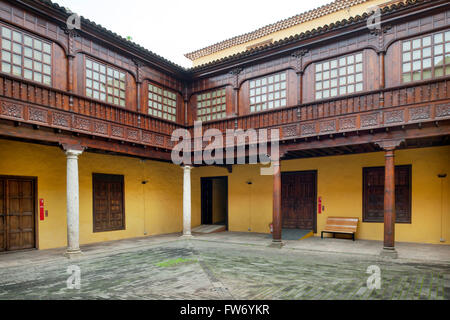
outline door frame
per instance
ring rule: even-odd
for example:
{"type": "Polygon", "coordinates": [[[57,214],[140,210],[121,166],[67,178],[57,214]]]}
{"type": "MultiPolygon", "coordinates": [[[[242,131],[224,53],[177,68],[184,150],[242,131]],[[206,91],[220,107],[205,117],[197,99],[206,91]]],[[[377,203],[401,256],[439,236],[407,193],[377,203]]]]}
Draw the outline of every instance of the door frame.
{"type": "MultiPolygon", "coordinates": [[[[308,170],[300,171],[296,170],[298,171],[282,171],[281,174],[281,180],[283,177],[283,175],[293,174],[297,174],[301,173],[303,174],[310,173],[314,174],[314,181],[315,185],[314,192],[314,204],[313,225],[313,232],[317,234],[317,220],[318,210],[317,206],[318,190],[318,170],[308,170]]],[[[281,193],[283,193],[283,189],[282,188],[281,193]]]]}
{"type": "Polygon", "coordinates": [[[226,217],[225,221],[226,225],[226,230],[228,230],[229,220],[228,200],[229,200],[228,180],[228,176],[216,176],[214,177],[201,177],[200,180],[200,190],[201,210],[201,224],[203,224],[203,218],[204,214],[203,213],[205,208],[204,207],[202,190],[203,190],[202,186],[204,181],[219,179],[225,181],[226,193],[226,217]]]}
{"type": "MultiPolygon", "coordinates": [[[[0,253],[1,254],[16,252],[34,250],[39,250],[39,217],[37,209],[39,207],[38,198],[38,177],[32,176],[22,176],[4,175],[0,175],[0,179],[5,179],[5,180],[9,179],[24,180],[32,180],[33,184],[34,202],[33,200],[34,206],[33,210],[34,216],[34,239],[35,243],[33,248],[27,249],[8,251],[7,249],[0,253]]],[[[7,243],[8,240],[8,235],[6,229],[5,235],[7,243]]],[[[5,197],[6,199],[7,194],[5,189],[5,197]]],[[[5,206],[7,206],[7,201],[5,201],[5,206]]],[[[5,222],[5,227],[7,229],[7,225],[5,222]]],[[[7,190],[6,185],[5,184],[5,188],[7,190]]]]}

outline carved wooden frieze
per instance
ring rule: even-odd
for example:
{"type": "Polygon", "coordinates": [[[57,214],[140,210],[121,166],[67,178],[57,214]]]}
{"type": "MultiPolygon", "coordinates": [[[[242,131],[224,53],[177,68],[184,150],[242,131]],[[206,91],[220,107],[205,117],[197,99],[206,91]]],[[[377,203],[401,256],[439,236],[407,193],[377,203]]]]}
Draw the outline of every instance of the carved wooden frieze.
{"type": "Polygon", "coordinates": [[[385,124],[400,123],[404,122],[404,111],[402,110],[395,110],[393,111],[389,111],[384,113],[384,122],[385,124]]]}
{"type": "Polygon", "coordinates": [[[450,117],[450,104],[442,104],[440,105],[436,105],[436,116],[437,118],[441,118],[450,117]]]}
{"type": "Polygon", "coordinates": [[[357,128],[356,125],[356,120],[357,120],[356,116],[352,116],[354,117],[341,118],[339,122],[339,126],[340,130],[352,130],[357,128]]]}
{"type": "Polygon", "coordinates": [[[283,137],[294,137],[298,135],[298,126],[296,125],[290,125],[282,128],[282,133],[283,137]]]}
{"type": "Polygon", "coordinates": [[[127,135],[128,139],[132,140],[137,141],[138,139],[139,132],[137,130],[129,129],[127,131],[127,135]]]}
{"type": "Polygon", "coordinates": [[[173,148],[175,146],[175,142],[170,139],[167,139],[167,144],[169,148],[173,148]]]}
{"type": "Polygon", "coordinates": [[[24,109],[22,105],[8,102],[3,102],[2,104],[1,113],[2,115],[10,118],[23,119],[23,109],[24,109]]]}
{"type": "Polygon", "coordinates": [[[108,135],[108,127],[107,123],[96,121],[94,123],[94,133],[102,135],[108,135]]]}
{"type": "Polygon", "coordinates": [[[123,138],[124,136],[124,129],[123,127],[115,126],[111,126],[111,132],[112,136],[117,137],[123,138]]]}
{"type": "Polygon", "coordinates": [[[150,144],[152,140],[152,136],[151,134],[147,132],[143,132],[142,135],[142,142],[150,144]]]}
{"type": "Polygon", "coordinates": [[[86,131],[91,131],[91,122],[89,119],[81,117],[75,116],[74,115],[73,126],[74,128],[79,130],[86,131]]]}
{"type": "Polygon", "coordinates": [[[57,112],[53,112],[52,119],[52,123],[54,126],[68,128],[70,127],[70,119],[71,119],[70,115],[69,115],[62,113],[57,112]]]}
{"type": "Polygon", "coordinates": [[[336,121],[334,120],[330,120],[328,121],[324,121],[320,122],[320,133],[326,133],[335,132],[336,130],[336,121]]]}
{"type": "Polygon", "coordinates": [[[34,107],[29,107],[28,110],[28,119],[31,121],[43,123],[47,123],[48,113],[46,110],[34,107]]]}
{"type": "Polygon", "coordinates": [[[378,126],[379,124],[379,114],[377,113],[374,113],[370,114],[364,114],[360,116],[360,124],[361,128],[374,127],[378,126]]]}
{"type": "Polygon", "coordinates": [[[301,127],[301,135],[303,136],[308,135],[312,135],[316,134],[316,130],[315,123],[309,123],[305,124],[302,124],[301,127]]]}
{"type": "Polygon", "coordinates": [[[410,120],[412,121],[423,120],[429,120],[431,115],[430,106],[421,106],[423,107],[410,108],[409,110],[410,120]]]}
{"type": "Polygon", "coordinates": [[[163,146],[164,144],[164,137],[160,135],[155,135],[154,138],[155,141],[154,141],[156,145],[158,145],[163,146]]]}

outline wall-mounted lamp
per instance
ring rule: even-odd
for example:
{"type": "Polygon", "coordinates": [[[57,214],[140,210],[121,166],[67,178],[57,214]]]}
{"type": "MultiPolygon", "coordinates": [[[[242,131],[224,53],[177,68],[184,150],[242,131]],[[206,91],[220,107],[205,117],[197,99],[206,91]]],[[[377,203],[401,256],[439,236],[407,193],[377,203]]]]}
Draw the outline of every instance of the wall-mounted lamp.
{"type": "Polygon", "coordinates": [[[442,179],[447,177],[447,174],[445,173],[440,173],[442,174],[438,174],[438,178],[441,178],[442,179]]]}
{"type": "Polygon", "coordinates": [[[148,183],[150,181],[142,181],[141,183],[144,185],[148,183]]]}
{"type": "Polygon", "coordinates": [[[251,182],[250,180],[246,182],[246,184],[251,185],[252,185],[252,180],[251,182]]]}

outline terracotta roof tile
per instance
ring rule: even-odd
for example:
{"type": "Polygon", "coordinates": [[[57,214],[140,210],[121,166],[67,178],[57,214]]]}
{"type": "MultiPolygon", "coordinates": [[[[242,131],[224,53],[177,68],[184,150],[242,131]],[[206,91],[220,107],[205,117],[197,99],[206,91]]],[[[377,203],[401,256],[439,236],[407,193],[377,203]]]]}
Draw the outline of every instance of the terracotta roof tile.
{"type": "Polygon", "coordinates": [[[271,34],[275,32],[283,30],[321,17],[356,5],[364,3],[371,0],[335,0],[335,1],[317,8],[277,22],[260,28],[254,31],[228,39],[184,55],[189,59],[194,60],[234,46],[242,44],[271,34]]]}

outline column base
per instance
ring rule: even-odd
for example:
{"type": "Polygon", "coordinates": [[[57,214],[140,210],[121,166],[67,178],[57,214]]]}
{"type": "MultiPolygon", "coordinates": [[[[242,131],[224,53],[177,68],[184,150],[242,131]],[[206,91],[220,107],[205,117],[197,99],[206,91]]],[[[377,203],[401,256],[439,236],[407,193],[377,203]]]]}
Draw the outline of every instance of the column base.
{"type": "Polygon", "coordinates": [[[191,239],[195,237],[191,234],[184,234],[179,238],[187,239],[191,239]]]}
{"type": "Polygon", "coordinates": [[[273,240],[269,246],[267,247],[281,249],[285,244],[280,240],[273,240]]]}
{"type": "Polygon", "coordinates": [[[69,259],[76,259],[81,257],[82,255],[82,251],[78,249],[79,250],[67,250],[64,254],[65,257],[69,259]]]}
{"type": "Polygon", "coordinates": [[[383,257],[387,258],[396,259],[398,258],[398,254],[395,248],[385,247],[384,247],[380,253],[380,256],[383,257]]]}

